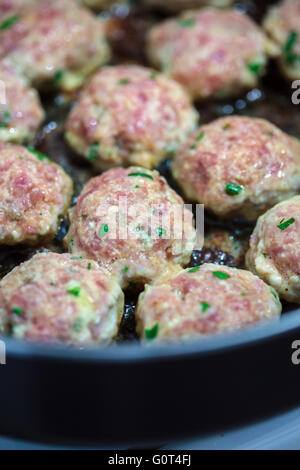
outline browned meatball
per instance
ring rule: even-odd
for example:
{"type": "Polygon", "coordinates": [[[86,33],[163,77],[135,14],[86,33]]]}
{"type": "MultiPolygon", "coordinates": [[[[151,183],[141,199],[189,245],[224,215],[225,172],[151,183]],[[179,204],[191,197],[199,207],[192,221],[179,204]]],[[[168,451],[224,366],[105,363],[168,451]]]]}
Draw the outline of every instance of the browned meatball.
{"type": "Polygon", "coordinates": [[[277,204],[277,205],[261,216],[251,237],[250,246],[247,256],[247,264],[250,270],[259,276],[275,288],[282,298],[292,302],[300,303],[300,199],[300,195],[277,204]]]}
{"type": "Polygon", "coordinates": [[[118,284],[101,268],[94,261],[75,258],[67,254],[46,253],[36,255],[30,260],[17,267],[0,281],[0,332],[6,333],[8,329],[14,338],[44,343],[65,343],[71,345],[81,345],[104,344],[109,343],[117,333],[120,320],[123,313],[124,296],[118,284]]]}
{"type": "Polygon", "coordinates": [[[48,240],[53,238],[57,232],[60,219],[66,212],[69,206],[73,190],[73,185],[70,178],[59,165],[55,164],[42,154],[18,145],[11,145],[0,143],[0,244],[11,245],[22,243],[36,244],[42,240],[48,240]]]}
{"type": "Polygon", "coordinates": [[[144,283],[152,280],[162,273],[167,267],[175,264],[184,265],[188,264],[195,242],[195,233],[192,213],[184,207],[183,200],[168,185],[164,178],[160,177],[158,172],[136,167],[131,167],[127,169],[119,168],[112,169],[89,181],[78,198],[76,206],[70,211],[71,225],[65,241],[71,253],[88,258],[94,259],[102,266],[108,269],[119,281],[122,286],[126,286],[130,282],[144,283]]]}
{"type": "Polygon", "coordinates": [[[176,155],[172,167],[173,175],[181,187],[187,199],[202,203],[210,210],[222,217],[230,217],[240,215],[250,220],[254,220],[261,214],[278,202],[288,198],[298,193],[300,189],[300,149],[299,142],[286,134],[269,122],[261,119],[233,116],[219,119],[207,125],[201,127],[189,138],[176,155]]]}
{"type": "Polygon", "coordinates": [[[144,339],[156,342],[163,341],[174,341],[203,338],[222,333],[239,330],[239,329],[264,322],[278,319],[281,312],[281,306],[276,292],[261,280],[248,271],[211,264],[204,265],[184,270],[177,269],[167,272],[152,285],[148,285],[139,298],[136,314],[139,334],[144,339]]]}

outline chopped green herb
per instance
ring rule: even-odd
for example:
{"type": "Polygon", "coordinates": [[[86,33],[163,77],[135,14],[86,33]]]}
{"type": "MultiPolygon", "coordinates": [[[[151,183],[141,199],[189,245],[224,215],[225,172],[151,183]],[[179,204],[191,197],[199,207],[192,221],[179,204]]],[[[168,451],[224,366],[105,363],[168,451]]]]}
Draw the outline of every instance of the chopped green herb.
{"type": "Polygon", "coordinates": [[[145,335],[147,340],[152,340],[156,338],[158,334],[159,329],[159,325],[157,324],[156,324],[150,329],[145,329],[145,335]]]}
{"type": "Polygon", "coordinates": [[[197,271],[202,267],[200,266],[196,266],[188,270],[189,273],[193,273],[197,271]]]}
{"type": "Polygon", "coordinates": [[[67,293],[68,293],[76,297],[78,297],[80,293],[81,288],[79,286],[75,286],[75,287],[68,289],[67,288],[67,293]]]}
{"type": "Polygon", "coordinates": [[[104,236],[109,230],[109,228],[107,224],[102,224],[99,231],[98,235],[100,238],[104,236]]]}
{"type": "Polygon", "coordinates": [[[160,227],[158,229],[157,227],[157,232],[159,237],[163,236],[161,235],[166,235],[167,231],[166,233],[166,230],[160,227]]]}
{"type": "Polygon", "coordinates": [[[97,158],[99,154],[99,149],[100,143],[97,141],[95,141],[89,148],[86,154],[86,158],[90,160],[93,160],[97,158]]]}
{"type": "Polygon", "coordinates": [[[152,176],[146,173],[140,172],[136,172],[128,174],[129,177],[135,177],[139,176],[148,178],[152,180],[155,179],[152,176]]]}
{"type": "Polygon", "coordinates": [[[136,229],[137,232],[140,232],[141,231],[141,227],[139,226],[137,226],[136,229]]]}
{"type": "Polygon", "coordinates": [[[156,79],[158,74],[155,72],[151,72],[150,75],[150,79],[155,80],[156,79]]]}
{"type": "Polygon", "coordinates": [[[127,273],[129,269],[128,267],[125,267],[124,270],[125,273],[127,273]]]}
{"type": "Polygon", "coordinates": [[[77,332],[80,332],[83,326],[83,322],[82,319],[77,319],[73,324],[73,330],[77,332]]]}
{"type": "Polygon", "coordinates": [[[3,122],[0,122],[0,129],[3,128],[1,129],[6,128],[7,124],[3,122]]]}
{"type": "Polygon", "coordinates": [[[300,60],[300,56],[294,53],[293,51],[294,47],[297,43],[298,39],[298,33],[294,31],[291,31],[288,36],[283,48],[283,51],[285,59],[288,64],[293,64],[297,61],[300,60]]]}
{"type": "Polygon", "coordinates": [[[50,282],[50,283],[51,286],[55,286],[55,283],[54,282],[50,282]]]}
{"type": "Polygon", "coordinates": [[[73,238],[70,242],[70,246],[73,247],[74,246],[74,242],[73,238]]]}
{"type": "Polygon", "coordinates": [[[239,194],[243,189],[243,187],[241,186],[228,183],[227,185],[226,183],[226,193],[231,196],[235,196],[239,194]]]}
{"type": "Polygon", "coordinates": [[[182,27],[187,28],[194,26],[196,24],[196,20],[193,18],[183,18],[178,20],[178,24],[182,27]]]}
{"type": "Polygon", "coordinates": [[[258,62],[254,62],[252,63],[248,63],[247,66],[248,70],[254,74],[256,75],[260,75],[263,69],[263,64],[258,62]]]}
{"type": "Polygon", "coordinates": [[[215,271],[211,274],[216,277],[222,280],[226,280],[226,279],[230,278],[230,274],[229,276],[227,273],[220,271],[215,271]]]}
{"type": "Polygon", "coordinates": [[[0,31],[3,31],[8,29],[12,26],[18,21],[19,21],[20,17],[19,15],[14,15],[7,18],[2,22],[1,21],[0,27],[0,31]]]}
{"type": "Polygon", "coordinates": [[[8,110],[6,110],[2,113],[3,119],[0,123],[0,128],[6,128],[7,126],[10,122],[11,116],[8,110]]]}
{"type": "Polygon", "coordinates": [[[118,85],[126,85],[130,83],[132,81],[128,78],[123,78],[121,79],[120,79],[118,83],[120,84],[118,85]]]}
{"type": "Polygon", "coordinates": [[[203,301],[201,304],[202,312],[204,313],[212,306],[208,303],[203,301]]]}
{"type": "Polygon", "coordinates": [[[290,218],[290,219],[284,222],[284,218],[277,227],[282,230],[285,230],[286,229],[295,222],[295,219],[294,218],[290,218]]]}
{"type": "Polygon", "coordinates": [[[64,71],[62,70],[57,70],[54,75],[53,80],[53,85],[54,87],[58,87],[64,75],[64,71]]]}
{"type": "Polygon", "coordinates": [[[195,150],[196,146],[195,142],[194,145],[193,143],[190,147],[191,150],[195,150]]]}
{"type": "Polygon", "coordinates": [[[231,125],[230,123],[228,123],[224,124],[225,125],[221,128],[224,130],[226,130],[230,129],[231,125]]]}
{"type": "Polygon", "coordinates": [[[200,132],[198,136],[196,138],[197,142],[198,141],[202,140],[204,136],[204,132],[200,132]]]}
{"type": "Polygon", "coordinates": [[[82,220],[83,219],[85,219],[89,216],[86,214],[85,214],[81,215],[82,220]]]}
{"type": "Polygon", "coordinates": [[[138,185],[136,185],[135,188],[138,189],[141,187],[138,185]]]}
{"type": "Polygon", "coordinates": [[[24,313],[22,309],[18,307],[13,307],[12,310],[12,312],[18,315],[22,315],[24,313]]]}
{"type": "Polygon", "coordinates": [[[263,253],[264,258],[266,259],[268,257],[267,253],[263,253]]]}
{"type": "Polygon", "coordinates": [[[87,269],[90,270],[91,270],[91,263],[89,262],[87,266],[87,269]]]}
{"type": "Polygon", "coordinates": [[[34,147],[29,146],[28,148],[27,146],[27,150],[34,154],[40,161],[51,161],[51,159],[45,155],[38,151],[33,148],[34,147]]]}
{"type": "Polygon", "coordinates": [[[75,256],[73,257],[69,258],[72,260],[82,260],[82,256],[75,256]]]}

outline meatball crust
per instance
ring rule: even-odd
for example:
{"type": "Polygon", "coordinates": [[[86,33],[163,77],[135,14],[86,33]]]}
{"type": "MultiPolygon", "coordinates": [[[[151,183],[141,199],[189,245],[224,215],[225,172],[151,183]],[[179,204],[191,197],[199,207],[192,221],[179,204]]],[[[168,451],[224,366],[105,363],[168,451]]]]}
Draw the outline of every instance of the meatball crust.
{"type": "Polygon", "coordinates": [[[130,282],[142,283],[151,281],[159,275],[167,266],[176,264],[183,265],[188,264],[194,247],[196,235],[194,229],[192,212],[185,208],[183,201],[168,185],[166,181],[155,171],[151,172],[139,167],[131,167],[127,169],[121,168],[112,169],[89,181],[78,198],[76,206],[70,210],[71,227],[64,241],[71,252],[82,257],[94,259],[102,266],[112,273],[125,288],[130,282]]]}
{"type": "Polygon", "coordinates": [[[275,288],[282,298],[291,302],[300,303],[300,196],[296,196],[288,200],[281,202],[260,217],[250,240],[250,248],[246,257],[246,262],[249,269],[260,277],[266,282],[275,288]]]}
{"type": "Polygon", "coordinates": [[[29,143],[33,141],[40,126],[44,118],[44,113],[37,92],[33,89],[29,88],[22,78],[18,76],[12,68],[4,61],[0,60],[0,82],[4,83],[5,100],[5,104],[0,104],[0,139],[2,142],[25,143],[29,143]]]}
{"type": "Polygon", "coordinates": [[[143,293],[139,297],[136,313],[138,333],[144,339],[158,341],[170,341],[202,338],[226,332],[233,331],[259,323],[278,319],[281,312],[281,306],[276,292],[257,277],[248,271],[211,264],[204,264],[203,266],[182,270],[177,269],[166,273],[152,285],[148,285],[143,293]]]}
{"type": "Polygon", "coordinates": [[[70,115],[67,124],[66,138],[74,150],[88,159],[97,167],[103,170],[117,166],[139,165],[148,168],[153,168],[165,157],[177,148],[196,127],[198,115],[192,106],[189,98],[179,84],[150,69],[138,66],[117,66],[102,68],[88,84],[70,115]]]}
{"type": "Polygon", "coordinates": [[[233,2],[233,0],[164,0],[162,3],[162,0],[144,0],[144,4],[151,6],[159,7],[169,11],[176,12],[189,9],[194,8],[205,6],[222,7],[226,7],[230,6],[233,2]]]}
{"type": "Polygon", "coordinates": [[[207,125],[200,127],[196,133],[191,136],[178,152],[173,162],[172,171],[174,177],[182,189],[187,199],[205,204],[206,208],[222,217],[242,216],[249,220],[254,220],[273,205],[298,193],[300,188],[300,149],[299,142],[286,134],[269,122],[262,119],[233,116],[218,119],[207,125]]]}
{"type": "Polygon", "coordinates": [[[35,244],[45,240],[50,240],[56,235],[61,216],[65,214],[70,204],[73,188],[72,181],[59,165],[52,162],[43,155],[26,149],[25,147],[0,143],[0,244],[11,245],[22,243],[35,244]]]}
{"type": "Polygon", "coordinates": [[[161,69],[169,76],[173,78],[183,85],[194,99],[203,99],[211,97],[218,98],[237,94],[244,89],[249,89],[257,86],[260,75],[264,73],[267,61],[267,55],[275,53],[274,47],[257,25],[250,18],[234,9],[219,10],[211,8],[185,12],[177,18],[164,21],[150,30],[148,38],[148,55],[151,63],[161,69]]]}
{"type": "Polygon", "coordinates": [[[274,41],[280,47],[281,53],[279,60],[280,67],[284,75],[291,80],[295,80],[300,78],[300,0],[285,0],[278,5],[270,7],[269,11],[264,21],[264,27],[266,31],[274,41]]]}
{"type": "Polygon", "coordinates": [[[119,323],[123,313],[124,296],[117,282],[94,261],[84,260],[75,258],[68,254],[49,253],[37,254],[30,260],[17,267],[0,281],[0,331],[5,334],[9,331],[14,338],[43,343],[66,343],[70,345],[88,345],[109,343],[117,333],[119,323]]]}
{"type": "Polygon", "coordinates": [[[87,76],[109,59],[109,48],[105,38],[105,23],[100,19],[95,17],[87,9],[78,7],[65,1],[60,3],[56,1],[52,4],[44,1],[34,8],[30,9],[23,14],[14,16],[14,20],[1,31],[0,57],[6,57],[9,62],[14,65],[20,74],[25,76],[35,88],[60,88],[66,91],[71,91],[81,86],[87,76]]]}

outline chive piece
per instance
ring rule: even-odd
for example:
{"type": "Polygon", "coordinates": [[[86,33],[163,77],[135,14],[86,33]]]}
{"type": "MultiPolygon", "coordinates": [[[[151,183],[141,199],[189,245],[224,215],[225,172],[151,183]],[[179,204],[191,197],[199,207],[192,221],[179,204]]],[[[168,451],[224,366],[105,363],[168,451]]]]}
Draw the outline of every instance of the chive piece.
{"type": "Polygon", "coordinates": [[[226,193],[231,196],[235,196],[239,194],[242,191],[243,187],[238,185],[234,185],[234,184],[229,183],[227,184],[226,185],[226,193]]]}
{"type": "Polygon", "coordinates": [[[126,267],[124,269],[124,273],[127,273],[129,269],[130,268],[126,267]]]}
{"type": "Polygon", "coordinates": [[[159,329],[159,325],[157,324],[156,324],[150,329],[145,329],[145,335],[147,340],[152,340],[156,338],[158,334],[159,329]]]}
{"type": "Polygon", "coordinates": [[[268,257],[267,253],[263,253],[264,258],[266,259],[268,257]]]}
{"type": "Polygon", "coordinates": [[[82,328],[83,324],[82,320],[81,319],[77,319],[73,324],[73,327],[72,327],[75,332],[80,332],[82,328]]]}
{"type": "Polygon", "coordinates": [[[204,302],[201,302],[202,313],[204,313],[212,306],[208,303],[203,301],[204,302]]]}
{"type": "Polygon", "coordinates": [[[99,231],[98,235],[101,239],[109,230],[109,228],[107,224],[102,224],[99,231]]]}
{"type": "Polygon", "coordinates": [[[6,128],[7,124],[3,122],[0,122],[0,129],[6,128]]]}
{"type": "Polygon", "coordinates": [[[87,159],[92,160],[96,159],[97,158],[99,153],[99,149],[100,143],[97,141],[95,141],[89,148],[86,154],[87,159]]]}
{"type": "Polygon", "coordinates": [[[228,123],[224,124],[225,125],[221,128],[224,130],[226,130],[230,129],[231,125],[230,123],[228,123]]]}
{"type": "Polygon", "coordinates": [[[248,70],[254,74],[255,75],[260,75],[263,69],[263,65],[262,63],[254,62],[252,63],[248,63],[247,66],[248,70]]]}
{"type": "Polygon", "coordinates": [[[81,288],[79,286],[75,286],[75,287],[68,289],[67,292],[68,293],[76,297],[78,297],[80,293],[81,288]]]}
{"type": "Polygon", "coordinates": [[[202,267],[200,266],[196,266],[188,270],[188,273],[193,273],[197,271],[202,267]]]}
{"type": "Polygon", "coordinates": [[[161,227],[158,227],[157,230],[158,236],[161,237],[162,235],[166,235],[167,231],[166,233],[166,230],[161,227]]]}
{"type": "Polygon", "coordinates": [[[196,144],[195,143],[191,145],[190,148],[192,150],[194,150],[196,148],[196,144]]]}
{"type": "Polygon", "coordinates": [[[132,81],[128,78],[123,78],[119,80],[118,84],[121,85],[126,85],[130,83],[132,81]]]}
{"type": "Polygon", "coordinates": [[[297,42],[298,38],[298,33],[294,31],[291,31],[288,36],[283,48],[283,51],[285,59],[288,64],[293,64],[298,60],[300,60],[300,56],[293,53],[293,49],[297,42]]]}
{"type": "Polygon", "coordinates": [[[22,315],[24,313],[22,309],[18,307],[13,307],[12,310],[12,312],[18,315],[22,315]]]}
{"type": "Polygon", "coordinates": [[[58,87],[58,86],[62,79],[64,74],[64,71],[62,70],[57,70],[54,74],[53,81],[53,85],[54,87],[58,87]]]}
{"type": "Polygon", "coordinates": [[[139,176],[148,178],[152,180],[155,179],[152,176],[146,173],[140,172],[134,172],[136,173],[131,173],[127,175],[130,177],[135,177],[139,176]]]}
{"type": "Polygon", "coordinates": [[[38,151],[33,148],[34,147],[29,146],[28,148],[27,146],[27,150],[31,152],[33,154],[41,161],[51,161],[51,159],[45,155],[38,151]]]}
{"type": "Polygon", "coordinates": [[[216,271],[212,272],[213,276],[217,277],[218,279],[225,280],[231,277],[231,276],[224,272],[220,271],[216,271]]]}
{"type": "Polygon", "coordinates": [[[284,218],[277,227],[282,230],[285,230],[286,229],[295,222],[295,219],[294,218],[290,218],[290,219],[284,222],[284,218]]]}
{"type": "Polygon", "coordinates": [[[179,19],[178,22],[179,25],[184,28],[188,28],[194,26],[196,24],[196,20],[193,18],[182,18],[184,19],[179,19]]]}
{"type": "Polygon", "coordinates": [[[14,15],[5,19],[0,25],[0,31],[3,31],[8,29],[12,26],[18,21],[19,21],[20,17],[19,15],[14,15]]]}
{"type": "Polygon", "coordinates": [[[200,132],[200,133],[196,138],[197,142],[198,141],[202,140],[204,136],[204,132],[200,132]]]}
{"type": "Polygon", "coordinates": [[[156,79],[158,74],[156,73],[158,72],[151,72],[150,74],[150,78],[151,80],[155,80],[156,79]]]}
{"type": "Polygon", "coordinates": [[[89,262],[87,266],[87,269],[90,270],[91,270],[91,263],[89,262]]]}
{"type": "Polygon", "coordinates": [[[136,185],[135,188],[138,189],[141,187],[138,185],[136,185]]]}
{"type": "Polygon", "coordinates": [[[73,257],[69,258],[72,260],[82,260],[82,256],[75,256],[73,257]]]}
{"type": "Polygon", "coordinates": [[[3,120],[4,121],[0,122],[0,128],[6,128],[7,126],[10,122],[11,116],[9,111],[7,110],[6,109],[3,113],[3,120]]]}

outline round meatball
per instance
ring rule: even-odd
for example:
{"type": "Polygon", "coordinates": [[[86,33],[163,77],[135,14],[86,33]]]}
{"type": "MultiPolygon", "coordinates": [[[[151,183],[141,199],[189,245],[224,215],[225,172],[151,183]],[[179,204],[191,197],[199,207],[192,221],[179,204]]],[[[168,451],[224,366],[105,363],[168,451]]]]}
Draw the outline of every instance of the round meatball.
{"type": "Polygon", "coordinates": [[[36,91],[28,87],[22,78],[18,76],[12,68],[4,61],[0,61],[0,139],[2,142],[25,143],[32,142],[36,136],[37,131],[41,124],[44,118],[44,112],[40,103],[39,97],[36,91]]]}
{"type": "Polygon", "coordinates": [[[248,268],[276,289],[282,298],[290,302],[300,303],[300,196],[296,196],[288,200],[282,202],[271,209],[259,218],[255,229],[250,240],[250,248],[247,254],[246,261],[248,268]]]}
{"type": "Polygon", "coordinates": [[[281,54],[279,61],[280,66],[285,76],[289,79],[293,80],[300,79],[300,0],[285,0],[278,5],[270,7],[269,11],[264,22],[264,27],[266,31],[275,42],[280,46],[281,54]]]}
{"type": "Polygon", "coordinates": [[[138,165],[147,168],[153,168],[164,158],[176,149],[179,144],[196,128],[197,114],[188,97],[179,84],[150,69],[138,66],[118,66],[104,68],[97,73],[86,87],[68,119],[66,137],[73,149],[86,158],[97,167],[104,170],[116,166],[138,165]]]}
{"type": "Polygon", "coordinates": [[[204,9],[186,12],[177,18],[164,21],[150,30],[148,38],[148,55],[152,64],[162,69],[169,76],[181,83],[189,92],[194,99],[202,99],[210,97],[223,97],[237,94],[244,89],[249,89],[257,86],[260,77],[264,72],[267,61],[267,55],[275,53],[273,45],[260,29],[250,18],[234,9],[220,10],[208,8],[204,9]]]}
{"type": "Polygon", "coordinates": [[[162,3],[162,0],[144,0],[145,4],[150,6],[159,7],[172,12],[178,12],[183,10],[205,6],[226,7],[230,6],[233,2],[233,0],[164,0],[162,3]]]}
{"type": "Polygon", "coordinates": [[[139,167],[131,167],[127,169],[119,168],[112,169],[89,181],[78,198],[76,206],[70,211],[71,227],[64,241],[71,253],[94,259],[102,266],[108,269],[118,280],[123,287],[127,286],[130,282],[137,283],[149,282],[159,275],[170,265],[178,264],[185,265],[189,262],[195,242],[195,234],[192,212],[185,208],[183,201],[168,185],[166,181],[155,171],[151,172],[139,167]]]}
{"type": "Polygon", "coordinates": [[[172,168],[173,176],[177,181],[188,199],[205,204],[206,208],[223,217],[242,216],[249,220],[254,220],[273,205],[298,193],[300,189],[300,146],[298,141],[284,133],[268,121],[254,118],[233,116],[219,119],[198,129],[181,148],[175,158],[172,168]]]}
{"type": "Polygon", "coordinates": [[[136,311],[137,327],[140,336],[145,340],[170,341],[203,338],[209,336],[236,330],[259,323],[278,319],[281,312],[281,305],[276,292],[257,277],[248,271],[211,264],[203,264],[205,265],[183,270],[178,269],[167,272],[153,285],[147,286],[144,292],[140,294],[136,311]]]}
{"type": "Polygon", "coordinates": [[[71,345],[88,345],[109,343],[118,331],[118,326],[123,313],[124,296],[117,282],[94,261],[78,259],[66,254],[49,253],[37,254],[30,260],[17,267],[0,281],[0,332],[9,332],[14,338],[43,343],[65,343],[71,345]]]}
{"type": "Polygon", "coordinates": [[[42,154],[32,149],[28,150],[21,146],[0,143],[0,244],[11,245],[22,243],[35,244],[45,240],[50,240],[56,235],[61,216],[65,214],[70,204],[73,188],[72,181],[59,165],[55,164],[42,154]]]}
{"type": "Polygon", "coordinates": [[[95,17],[87,10],[70,4],[65,0],[61,3],[56,1],[52,4],[44,1],[36,7],[26,12],[22,15],[14,15],[7,18],[2,22],[0,49],[0,57],[6,57],[9,62],[37,88],[60,88],[67,91],[71,91],[81,86],[87,76],[109,59],[109,49],[105,37],[105,23],[100,19],[95,17]]]}

